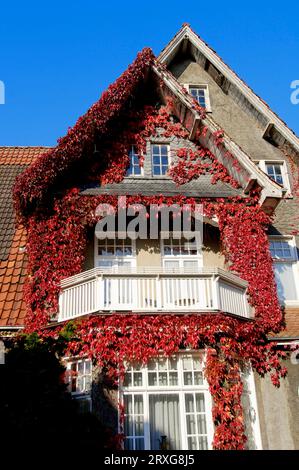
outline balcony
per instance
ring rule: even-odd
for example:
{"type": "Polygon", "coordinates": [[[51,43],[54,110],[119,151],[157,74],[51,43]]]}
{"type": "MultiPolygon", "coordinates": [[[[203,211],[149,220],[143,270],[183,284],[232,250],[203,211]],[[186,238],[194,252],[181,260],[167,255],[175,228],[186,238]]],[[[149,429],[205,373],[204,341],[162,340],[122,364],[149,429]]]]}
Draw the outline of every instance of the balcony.
{"type": "Polygon", "coordinates": [[[125,268],[109,269],[95,268],[62,280],[59,301],[59,311],[58,318],[59,322],[76,318],[85,315],[101,312],[105,313],[122,312],[145,313],[192,313],[223,312],[245,318],[252,318],[246,295],[247,283],[235,275],[220,268],[207,268],[200,268],[195,272],[187,272],[187,270],[155,270],[151,268],[125,268]]]}

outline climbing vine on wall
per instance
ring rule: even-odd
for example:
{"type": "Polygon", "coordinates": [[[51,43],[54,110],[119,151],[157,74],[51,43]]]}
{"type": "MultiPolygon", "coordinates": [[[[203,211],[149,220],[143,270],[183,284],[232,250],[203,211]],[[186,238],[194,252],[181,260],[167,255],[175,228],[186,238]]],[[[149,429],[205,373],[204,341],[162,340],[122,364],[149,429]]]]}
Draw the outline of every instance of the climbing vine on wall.
{"type": "MultiPolygon", "coordinates": [[[[286,373],[279,363],[280,356],[266,336],[269,331],[278,331],[281,327],[281,313],[277,297],[266,231],[270,221],[258,205],[258,192],[252,192],[248,198],[239,197],[211,199],[195,199],[179,195],[174,197],[137,195],[127,196],[126,204],[189,205],[193,207],[201,201],[206,217],[217,217],[227,266],[248,282],[249,301],[255,310],[255,321],[232,318],[222,314],[212,316],[207,314],[182,316],[170,314],[152,316],[128,315],[95,316],[76,322],[74,335],[67,353],[87,355],[116,379],[123,377],[125,361],[146,362],[159,353],[169,356],[183,348],[207,348],[208,352],[205,373],[214,402],[213,415],[215,424],[214,447],[218,449],[243,449],[246,442],[243,413],[241,404],[242,384],[239,370],[249,361],[260,375],[270,372],[274,384],[278,385],[280,377],[286,373]]],[[[78,187],[73,187],[54,197],[48,193],[69,165],[75,165],[85,154],[89,170],[89,180],[98,180],[102,185],[123,181],[129,162],[127,153],[131,145],[136,145],[142,166],[148,139],[155,136],[188,140],[189,133],[176,118],[171,100],[161,106],[150,104],[125,106],[144,78],[149,65],[154,59],[151,51],[145,50],[118,80],[60,142],[56,148],[43,156],[19,178],[15,188],[15,204],[19,215],[25,221],[28,231],[28,280],[25,291],[25,298],[28,306],[27,331],[38,331],[40,335],[55,335],[59,327],[45,328],[58,311],[58,296],[61,279],[79,273],[83,267],[88,231],[93,228],[97,220],[95,212],[99,203],[108,203],[117,209],[118,199],[116,195],[82,196],[78,187]]],[[[199,132],[194,142],[177,151],[169,174],[178,185],[186,183],[203,174],[210,174],[212,184],[222,181],[236,188],[238,184],[210,151],[199,144],[199,132]]],[[[220,146],[222,137],[218,131],[214,142],[220,146]]],[[[238,171],[238,164],[233,161],[234,168],[238,171]]]]}

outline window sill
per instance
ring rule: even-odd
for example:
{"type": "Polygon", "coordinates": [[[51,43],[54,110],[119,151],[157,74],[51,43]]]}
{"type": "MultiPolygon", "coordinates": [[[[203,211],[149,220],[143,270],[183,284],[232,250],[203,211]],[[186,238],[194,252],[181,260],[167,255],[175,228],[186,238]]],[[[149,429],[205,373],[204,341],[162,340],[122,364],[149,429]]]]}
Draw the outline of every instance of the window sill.
{"type": "Polygon", "coordinates": [[[290,307],[295,308],[299,308],[299,300],[286,300],[284,301],[280,301],[280,305],[283,307],[287,308],[290,307]]]}

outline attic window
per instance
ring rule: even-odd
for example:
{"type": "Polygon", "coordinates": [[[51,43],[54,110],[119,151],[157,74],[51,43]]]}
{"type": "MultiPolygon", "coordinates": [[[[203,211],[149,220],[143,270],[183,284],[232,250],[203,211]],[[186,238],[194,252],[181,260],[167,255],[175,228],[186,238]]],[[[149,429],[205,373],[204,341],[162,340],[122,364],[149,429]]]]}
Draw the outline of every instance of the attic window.
{"type": "Polygon", "coordinates": [[[200,85],[192,85],[190,84],[186,86],[186,87],[195,100],[198,102],[201,107],[206,109],[206,111],[211,111],[210,101],[209,96],[209,92],[208,85],[204,84],[200,85]]]}
{"type": "Polygon", "coordinates": [[[274,181],[285,188],[290,192],[291,191],[290,182],[288,176],[286,162],[282,161],[270,161],[260,160],[258,164],[261,169],[274,181]]]}
{"type": "Polygon", "coordinates": [[[142,174],[142,168],[140,165],[138,153],[136,152],[136,148],[133,146],[132,146],[129,152],[129,157],[130,163],[126,176],[141,176],[142,174]]]}
{"type": "Polygon", "coordinates": [[[270,177],[272,179],[277,183],[281,185],[283,185],[283,173],[282,166],[284,166],[280,163],[266,163],[266,169],[267,173],[270,177]]]}
{"type": "Polygon", "coordinates": [[[152,162],[152,172],[153,176],[165,176],[167,173],[169,166],[169,145],[163,144],[152,144],[151,146],[152,162]]]}

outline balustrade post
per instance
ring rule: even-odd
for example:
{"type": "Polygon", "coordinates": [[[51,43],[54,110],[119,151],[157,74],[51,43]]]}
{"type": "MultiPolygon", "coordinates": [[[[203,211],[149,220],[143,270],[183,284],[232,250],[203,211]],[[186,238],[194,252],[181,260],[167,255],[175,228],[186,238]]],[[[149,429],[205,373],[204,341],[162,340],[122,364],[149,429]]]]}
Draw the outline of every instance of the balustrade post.
{"type": "Polygon", "coordinates": [[[212,308],[214,309],[221,310],[221,300],[220,296],[219,279],[220,279],[219,276],[213,275],[211,279],[212,285],[212,308]]]}

